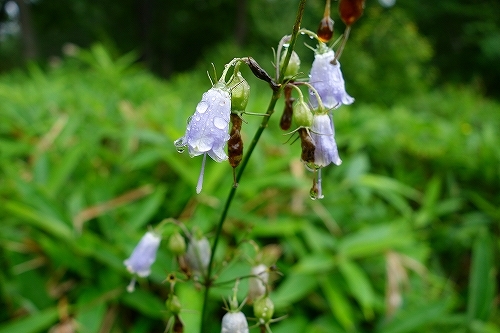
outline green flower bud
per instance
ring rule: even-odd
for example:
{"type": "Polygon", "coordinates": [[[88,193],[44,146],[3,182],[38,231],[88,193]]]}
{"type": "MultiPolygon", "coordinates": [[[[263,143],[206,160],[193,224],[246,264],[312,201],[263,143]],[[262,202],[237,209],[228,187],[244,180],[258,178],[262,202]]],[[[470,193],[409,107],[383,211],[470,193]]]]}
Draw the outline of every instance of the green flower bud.
{"type": "MultiPolygon", "coordinates": [[[[300,59],[298,55],[295,51],[292,51],[292,53],[287,67],[284,74],[284,79],[290,79],[297,75],[299,71],[300,67],[300,59]]],[[[280,61],[280,67],[282,67],[284,63],[284,60],[286,56],[286,49],[284,49],[280,61]]]]}
{"type": "Polygon", "coordinates": [[[175,314],[179,314],[181,310],[181,306],[179,298],[175,295],[174,294],[170,294],[167,299],[165,304],[168,310],[175,314]]]}
{"type": "Polygon", "coordinates": [[[305,103],[303,99],[299,99],[295,101],[293,109],[293,119],[297,126],[300,127],[311,127],[313,122],[313,115],[311,110],[309,106],[305,103]]]}
{"type": "Polygon", "coordinates": [[[175,255],[181,255],[185,253],[186,251],[186,242],[184,238],[179,232],[175,232],[175,233],[171,235],[169,239],[168,246],[169,250],[175,255]]]}
{"type": "Polygon", "coordinates": [[[267,323],[272,319],[274,312],[274,304],[271,299],[267,296],[265,296],[256,300],[253,307],[254,311],[254,314],[261,324],[262,323],[267,323]]]}
{"type": "Polygon", "coordinates": [[[231,91],[231,111],[244,111],[248,103],[250,92],[250,86],[246,80],[243,77],[239,71],[234,74],[232,79],[229,83],[229,87],[231,91]]]}

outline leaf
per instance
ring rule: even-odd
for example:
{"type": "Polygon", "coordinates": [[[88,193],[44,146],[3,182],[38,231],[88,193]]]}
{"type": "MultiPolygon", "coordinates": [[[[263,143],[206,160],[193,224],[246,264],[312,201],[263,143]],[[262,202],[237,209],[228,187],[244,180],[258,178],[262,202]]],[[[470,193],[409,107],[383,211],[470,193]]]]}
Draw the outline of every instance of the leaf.
{"type": "Polygon", "coordinates": [[[52,217],[47,216],[24,204],[13,201],[4,201],[4,209],[11,214],[17,217],[16,221],[19,223],[26,223],[38,228],[60,239],[69,240],[73,238],[73,232],[64,222],[52,217]]]}
{"type": "Polygon", "coordinates": [[[318,282],[317,278],[313,275],[303,274],[289,274],[285,279],[271,296],[276,308],[280,308],[288,306],[301,299],[305,297],[309,293],[317,286],[318,282]]]}
{"type": "Polygon", "coordinates": [[[339,288],[339,284],[333,278],[320,277],[320,284],[324,292],[329,305],[332,312],[335,317],[341,324],[346,330],[351,331],[354,329],[354,325],[353,310],[347,299],[347,298],[343,291],[339,288]]]}
{"type": "Polygon", "coordinates": [[[374,315],[373,310],[375,295],[369,279],[365,272],[353,261],[344,260],[340,262],[339,267],[340,272],[346,281],[350,291],[354,297],[362,307],[366,319],[372,319],[374,315]]]}
{"type": "Polygon", "coordinates": [[[306,274],[317,273],[323,273],[332,270],[336,265],[337,261],[333,254],[320,253],[316,254],[308,255],[300,259],[298,263],[291,270],[296,273],[306,274]]]}
{"type": "Polygon", "coordinates": [[[12,333],[16,332],[29,333],[34,333],[42,331],[48,331],[48,328],[58,320],[59,314],[58,310],[55,306],[54,308],[45,309],[37,313],[33,313],[20,319],[4,324],[0,325],[0,333],[12,333]]]}
{"type": "Polygon", "coordinates": [[[410,232],[406,229],[394,223],[369,227],[361,231],[346,236],[340,239],[338,243],[338,248],[339,254],[349,258],[354,258],[371,256],[382,253],[389,249],[408,246],[413,242],[410,232]]]}
{"type": "Polygon", "coordinates": [[[387,324],[380,327],[376,332],[381,333],[399,333],[422,332],[427,332],[425,328],[432,324],[432,323],[440,321],[447,312],[447,301],[430,304],[426,304],[411,311],[400,312],[397,317],[387,324]]]}
{"type": "Polygon", "coordinates": [[[488,234],[484,233],[477,237],[472,250],[472,259],[469,282],[467,310],[467,316],[470,323],[477,319],[486,321],[490,318],[493,307],[493,299],[495,295],[495,281],[493,257],[493,253],[494,249],[491,237],[488,234]]]}

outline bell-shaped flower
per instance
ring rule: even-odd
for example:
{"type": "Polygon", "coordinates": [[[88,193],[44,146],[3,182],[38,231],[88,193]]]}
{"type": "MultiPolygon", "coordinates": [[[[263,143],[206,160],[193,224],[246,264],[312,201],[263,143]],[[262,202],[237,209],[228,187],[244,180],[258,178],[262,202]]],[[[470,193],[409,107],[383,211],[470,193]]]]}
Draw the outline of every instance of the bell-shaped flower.
{"type": "Polygon", "coordinates": [[[211,248],[208,239],[204,237],[193,236],[189,242],[187,247],[186,258],[189,266],[191,270],[198,273],[205,274],[209,264],[211,255],[211,248]]]}
{"type": "Polygon", "coordinates": [[[190,157],[203,155],[202,167],[199,178],[197,188],[197,193],[201,193],[206,156],[208,154],[211,158],[217,162],[225,161],[228,157],[223,149],[229,139],[228,129],[231,110],[231,98],[230,91],[224,83],[216,83],[212,88],[203,94],[202,99],[198,104],[193,115],[190,119],[186,129],[185,135],[174,142],[174,144],[179,152],[183,152],[187,145],[190,157]]]}
{"type": "Polygon", "coordinates": [[[265,294],[267,289],[267,285],[269,280],[269,276],[268,267],[262,263],[258,265],[251,268],[251,275],[253,275],[249,278],[248,301],[252,302],[265,294]]]}
{"type": "Polygon", "coordinates": [[[143,236],[138,244],[133,251],[130,257],[124,261],[124,263],[130,273],[136,274],[140,277],[147,277],[150,273],[150,267],[154,262],[156,258],[156,254],[161,241],[161,237],[150,231],[143,236]]]}
{"type": "MultiPolygon", "coordinates": [[[[135,274],[140,277],[145,277],[149,275],[151,271],[151,265],[155,262],[156,258],[157,251],[161,241],[161,237],[154,233],[149,231],[142,237],[138,244],[133,251],[129,258],[124,261],[124,264],[130,273],[135,274]]],[[[127,289],[130,292],[134,290],[135,280],[133,278],[127,289]]]]}
{"type": "Polygon", "coordinates": [[[249,328],[248,323],[245,315],[240,311],[235,312],[228,312],[222,317],[221,333],[249,333],[249,328]]]}
{"type": "MultiPolygon", "coordinates": [[[[324,106],[329,109],[337,108],[343,104],[346,105],[352,104],[355,100],[346,92],[345,83],[340,67],[340,63],[336,60],[334,64],[331,64],[335,57],[334,51],[328,48],[327,51],[323,53],[317,52],[315,55],[310,74],[310,83],[318,93],[324,106]]],[[[316,95],[310,90],[310,102],[314,109],[319,106],[316,95]]],[[[321,46],[319,50],[324,50],[321,46]]]]}
{"type": "Polygon", "coordinates": [[[314,114],[313,121],[311,128],[311,136],[315,144],[314,159],[313,168],[315,169],[324,167],[332,163],[339,166],[342,162],[340,158],[334,136],[335,135],[333,122],[329,115],[319,113],[321,114],[314,114]]]}

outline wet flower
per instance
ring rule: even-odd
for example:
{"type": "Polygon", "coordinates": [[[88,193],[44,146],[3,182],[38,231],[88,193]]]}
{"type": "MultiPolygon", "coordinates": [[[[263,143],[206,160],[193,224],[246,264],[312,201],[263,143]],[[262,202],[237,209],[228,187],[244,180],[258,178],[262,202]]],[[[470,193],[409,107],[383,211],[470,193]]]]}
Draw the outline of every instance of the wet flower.
{"type": "MultiPolygon", "coordinates": [[[[330,49],[323,53],[325,46],[320,46],[313,62],[310,74],[310,83],[318,93],[324,106],[329,109],[333,108],[337,108],[343,104],[346,105],[352,104],[355,100],[345,91],[345,82],[340,68],[340,64],[337,60],[334,65],[330,62],[336,57],[334,51],[330,49]]],[[[310,90],[310,104],[315,108],[319,105],[316,95],[310,90]]]]}
{"type": "Polygon", "coordinates": [[[235,312],[229,312],[224,315],[222,319],[222,324],[221,333],[248,333],[249,331],[248,323],[245,315],[240,311],[235,312]]]}
{"type": "Polygon", "coordinates": [[[183,152],[187,145],[189,154],[192,157],[203,155],[203,159],[202,166],[197,186],[197,193],[201,193],[206,157],[207,153],[214,161],[218,162],[225,161],[228,157],[223,149],[229,139],[228,131],[231,108],[231,99],[230,92],[224,83],[217,83],[209,90],[203,94],[202,99],[198,104],[194,114],[190,119],[184,136],[175,141],[174,144],[179,152],[183,152]]]}
{"type": "Polygon", "coordinates": [[[315,143],[314,160],[314,168],[321,168],[333,163],[339,166],[342,162],[339,156],[336,141],[335,143],[333,122],[328,114],[314,114],[311,130],[311,136],[315,143]]]}

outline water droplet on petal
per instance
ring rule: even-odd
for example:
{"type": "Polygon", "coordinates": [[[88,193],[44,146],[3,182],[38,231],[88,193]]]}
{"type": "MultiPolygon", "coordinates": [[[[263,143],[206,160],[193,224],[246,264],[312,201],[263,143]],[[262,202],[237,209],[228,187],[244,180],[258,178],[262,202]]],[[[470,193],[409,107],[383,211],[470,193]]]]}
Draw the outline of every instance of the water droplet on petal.
{"type": "Polygon", "coordinates": [[[223,118],[219,117],[215,117],[213,121],[215,127],[222,129],[226,128],[228,124],[223,118]]]}
{"type": "Polygon", "coordinates": [[[207,103],[203,101],[202,101],[197,105],[196,110],[196,112],[201,113],[203,113],[207,111],[208,107],[208,103],[207,103]]]}
{"type": "Polygon", "coordinates": [[[196,116],[195,119],[196,121],[200,121],[200,117],[198,116],[196,116]]]}
{"type": "Polygon", "coordinates": [[[179,153],[183,153],[185,150],[185,148],[183,147],[176,147],[177,152],[179,153]]]}

